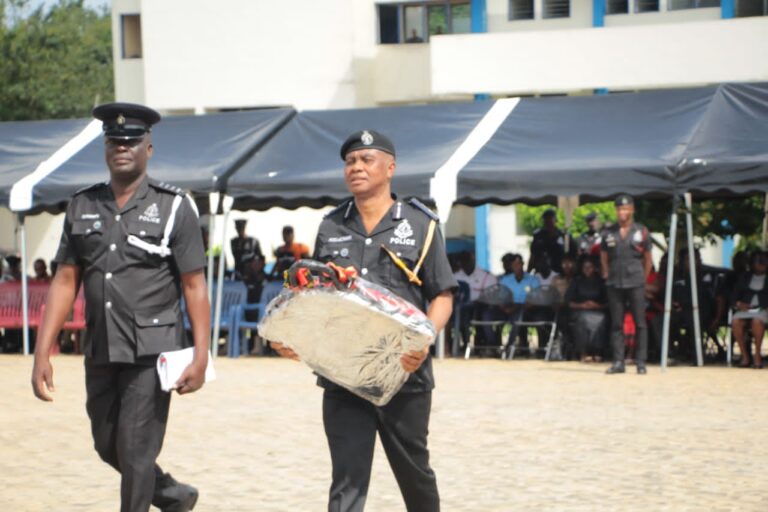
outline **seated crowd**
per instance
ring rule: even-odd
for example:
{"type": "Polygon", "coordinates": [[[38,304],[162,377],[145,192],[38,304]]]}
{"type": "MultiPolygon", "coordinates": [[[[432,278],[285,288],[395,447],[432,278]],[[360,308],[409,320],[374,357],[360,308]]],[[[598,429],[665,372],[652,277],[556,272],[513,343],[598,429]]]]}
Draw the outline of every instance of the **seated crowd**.
{"type": "MultiPolygon", "coordinates": [[[[550,336],[549,327],[520,325],[532,322],[556,322],[557,329],[555,357],[583,361],[610,360],[610,316],[605,282],[601,276],[599,221],[594,213],[585,217],[590,230],[575,240],[555,227],[553,210],[547,210],[542,217],[543,227],[534,233],[527,267],[520,254],[507,253],[501,259],[503,274],[495,276],[476,266],[474,253],[466,251],[450,255],[456,278],[469,293],[458,294],[454,311],[459,329],[448,333],[455,349],[464,350],[471,338],[476,352],[498,354],[515,346],[516,353],[543,355],[550,336]],[[537,333],[536,351],[531,351],[528,341],[529,333],[537,333]]],[[[705,265],[697,248],[694,252],[701,337],[707,342],[705,355],[721,357],[726,349],[723,327],[732,327],[733,340],[740,353],[740,366],[762,368],[761,347],[768,314],[768,286],[765,276],[768,265],[768,253],[761,251],[734,254],[733,270],[705,265]]],[[[694,320],[688,249],[684,248],[676,256],[672,282],[669,351],[672,362],[695,363],[696,356],[694,320]]],[[[646,318],[649,329],[649,359],[659,360],[661,353],[667,266],[668,255],[663,255],[658,269],[653,269],[646,282],[646,318]]],[[[625,341],[631,359],[635,323],[627,312],[623,320],[625,341]]]]}
{"type": "MultiPolygon", "coordinates": [[[[582,361],[610,359],[608,339],[610,324],[606,286],[600,271],[600,222],[594,212],[586,216],[588,231],[575,240],[555,227],[555,210],[548,210],[542,215],[543,227],[534,233],[527,267],[521,254],[506,253],[501,259],[503,274],[496,276],[476,266],[474,252],[466,251],[449,255],[459,285],[454,310],[458,330],[447,329],[457,348],[464,350],[472,333],[476,348],[487,347],[497,354],[499,346],[515,344],[522,353],[543,354],[551,333],[548,325],[529,330],[538,337],[537,352],[531,352],[528,341],[529,327],[516,325],[529,322],[557,322],[558,357],[582,361]]],[[[733,344],[739,348],[739,366],[762,368],[761,346],[768,314],[767,251],[739,252],[734,255],[732,270],[705,265],[697,248],[694,252],[701,333],[719,355],[726,350],[721,328],[732,327],[733,344]]],[[[235,265],[228,278],[242,281],[247,287],[247,303],[260,303],[265,286],[271,282],[282,282],[283,272],[299,259],[311,257],[309,246],[295,241],[293,227],[285,226],[282,231],[283,244],[275,250],[273,267],[269,270],[257,239],[245,235],[245,220],[236,220],[237,236],[230,241],[235,265]]],[[[670,355],[675,361],[694,362],[696,358],[688,251],[685,247],[676,256],[672,284],[672,305],[670,323],[670,355]]],[[[667,265],[666,253],[647,279],[645,289],[650,359],[659,360],[661,350],[667,265]]],[[[9,255],[0,260],[0,284],[21,281],[21,260],[17,255],[9,255]]],[[[21,329],[0,329],[0,352],[17,352],[21,350],[21,329]]],[[[52,261],[50,274],[45,260],[37,259],[33,263],[34,274],[28,277],[30,283],[49,283],[56,269],[52,261]]],[[[634,327],[631,314],[624,317],[625,341],[631,355],[634,327]]],[[[254,352],[271,353],[255,333],[250,342],[254,352]]],[[[246,311],[246,320],[255,321],[255,312],[246,311]]]]}

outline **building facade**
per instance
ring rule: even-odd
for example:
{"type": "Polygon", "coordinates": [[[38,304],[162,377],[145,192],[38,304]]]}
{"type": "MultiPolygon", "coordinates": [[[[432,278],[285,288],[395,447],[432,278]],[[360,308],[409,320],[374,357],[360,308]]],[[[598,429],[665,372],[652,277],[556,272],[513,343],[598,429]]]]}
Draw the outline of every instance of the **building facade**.
{"type": "MultiPolygon", "coordinates": [[[[148,104],[166,114],[184,114],[290,105],[298,109],[334,109],[531,95],[589,94],[674,87],[691,87],[731,81],[768,81],[768,0],[325,0],[223,0],[215,2],[202,0],[114,0],[112,6],[116,99],[148,104]]],[[[513,207],[486,206],[475,209],[456,208],[447,231],[448,236],[477,235],[478,263],[499,271],[499,257],[506,251],[527,252],[520,236],[508,226],[516,224],[513,207]]]]}

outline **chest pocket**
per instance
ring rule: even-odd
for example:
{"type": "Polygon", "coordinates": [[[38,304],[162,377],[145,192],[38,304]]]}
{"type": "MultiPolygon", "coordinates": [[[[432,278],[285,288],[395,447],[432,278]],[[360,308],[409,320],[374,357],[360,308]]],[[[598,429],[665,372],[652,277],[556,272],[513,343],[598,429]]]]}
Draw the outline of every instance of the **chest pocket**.
{"type": "MultiPolygon", "coordinates": [[[[380,263],[389,269],[388,276],[389,284],[396,293],[400,289],[405,289],[412,285],[417,286],[410,282],[409,278],[403,270],[397,266],[388,254],[382,248],[379,259],[380,263]]],[[[414,269],[419,259],[420,255],[418,248],[411,246],[393,245],[387,245],[387,248],[395,254],[405,265],[409,269],[414,269]]]]}
{"type": "Polygon", "coordinates": [[[89,260],[98,255],[100,249],[103,250],[105,245],[104,238],[104,229],[103,220],[73,220],[71,233],[74,243],[80,257],[89,260]]]}
{"type": "Polygon", "coordinates": [[[127,229],[127,238],[126,253],[139,259],[150,261],[160,261],[163,257],[161,246],[164,230],[164,226],[160,224],[154,224],[137,221],[128,222],[127,229]]]}

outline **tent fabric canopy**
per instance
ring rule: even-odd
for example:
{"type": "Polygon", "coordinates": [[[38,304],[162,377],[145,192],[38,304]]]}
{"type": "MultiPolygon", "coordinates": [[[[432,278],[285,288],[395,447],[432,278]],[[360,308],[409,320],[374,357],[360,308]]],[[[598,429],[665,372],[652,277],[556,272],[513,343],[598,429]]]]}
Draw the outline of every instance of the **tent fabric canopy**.
{"type": "Polygon", "coordinates": [[[468,204],[527,202],[551,202],[558,196],[580,195],[589,198],[605,198],[624,191],[637,195],[669,195],[686,191],[710,193],[721,191],[744,193],[768,189],[768,85],[727,84],[716,87],[625,93],[593,96],[523,99],[485,146],[458,174],[458,202],[468,204]]]}
{"type": "Polygon", "coordinates": [[[0,205],[7,207],[9,203],[11,186],[25,176],[33,172],[41,162],[47,159],[68,141],[74,137],[89,124],[90,119],[68,119],[59,120],[8,122],[0,123],[0,205]]]}
{"type": "Polygon", "coordinates": [[[343,165],[339,153],[340,146],[348,135],[358,130],[368,129],[380,132],[392,139],[397,151],[397,166],[392,190],[399,195],[429,199],[429,182],[435,172],[453,153],[492,106],[492,102],[469,103],[300,112],[260,151],[230,178],[227,184],[227,193],[235,198],[235,209],[265,209],[275,206],[290,208],[301,206],[319,207],[338,203],[349,195],[343,180],[343,165]]]}
{"type": "MultiPolygon", "coordinates": [[[[204,194],[221,188],[221,183],[257,150],[295,114],[295,110],[288,108],[280,108],[215,114],[203,116],[174,116],[165,118],[153,128],[152,135],[154,154],[149,163],[149,173],[154,179],[167,182],[197,194],[204,194]]],[[[104,142],[100,136],[34,186],[34,209],[58,209],[80,188],[108,179],[108,173],[104,159],[104,142]]]]}

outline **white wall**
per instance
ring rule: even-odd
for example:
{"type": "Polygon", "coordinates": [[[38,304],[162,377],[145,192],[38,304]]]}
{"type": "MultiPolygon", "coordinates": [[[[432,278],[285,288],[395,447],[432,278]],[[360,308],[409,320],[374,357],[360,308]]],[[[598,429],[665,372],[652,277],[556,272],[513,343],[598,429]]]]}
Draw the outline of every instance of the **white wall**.
{"type": "MultiPolygon", "coordinates": [[[[375,49],[376,17],[373,1],[347,0],[280,0],[225,0],[214,2],[199,0],[175,0],[151,1],[141,0],[145,101],[156,108],[166,110],[193,108],[209,109],[247,106],[292,105],[304,109],[339,108],[359,106],[371,100],[370,82],[365,81],[375,49]]],[[[120,12],[131,11],[134,3],[127,0],[116,0],[113,6],[113,20],[119,19],[120,12]]],[[[119,100],[137,92],[127,83],[116,88],[119,100]]],[[[130,76],[125,60],[115,78],[122,80],[130,76]]]]}
{"type": "Polygon", "coordinates": [[[755,81],[768,80],[768,17],[641,26],[532,32],[461,35],[437,38],[431,43],[432,91],[436,95],[480,91],[498,94],[545,92],[558,92],[606,87],[610,89],[633,89],[689,86],[729,81],[755,81]]]}

